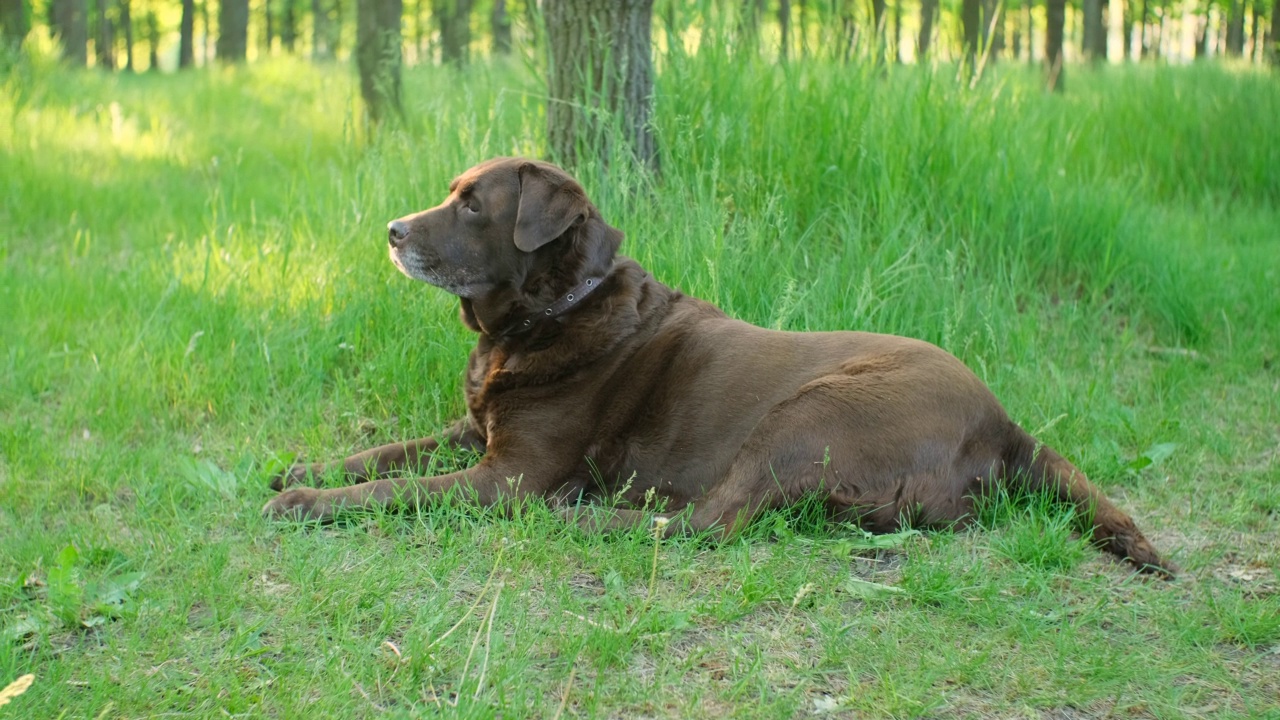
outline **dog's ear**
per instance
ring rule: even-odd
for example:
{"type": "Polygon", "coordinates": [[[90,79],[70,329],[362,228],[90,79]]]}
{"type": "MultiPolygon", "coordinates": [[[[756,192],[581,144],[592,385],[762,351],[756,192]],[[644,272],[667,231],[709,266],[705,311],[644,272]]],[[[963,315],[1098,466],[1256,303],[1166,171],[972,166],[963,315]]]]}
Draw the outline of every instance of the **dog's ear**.
{"type": "Polygon", "coordinates": [[[619,230],[609,225],[596,213],[588,218],[578,236],[579,249],[583,257],[583,277],[603,275],[607,273],[625,235],[619,230]]]}
{"type": "Polygon", "coordinates": [[[581,187],[571,178],[550,176],[545,170],[530,162],[519,167],[520,194],[514,233],[514,243],[523,252],[532,252],[562,235],[571,227],[584,221],[590,213],[590,203],[581,187]]]}

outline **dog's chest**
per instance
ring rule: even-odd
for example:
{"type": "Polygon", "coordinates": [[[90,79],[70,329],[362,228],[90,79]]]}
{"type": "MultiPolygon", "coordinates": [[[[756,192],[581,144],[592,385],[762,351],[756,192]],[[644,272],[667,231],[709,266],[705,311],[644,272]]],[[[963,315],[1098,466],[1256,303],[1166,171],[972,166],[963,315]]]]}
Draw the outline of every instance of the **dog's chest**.
{"type": "Polygon", "coordinates": [[[465,386],[465,396],[472,425],[487,438],[491,435],[496,418],[494,398],[500,393],[504,383],[504,378],[508,373],[504,367],[507,358],[505,353],[496,348],[491,348],[486,351],[477,350],[470,356],[465,386]]]}

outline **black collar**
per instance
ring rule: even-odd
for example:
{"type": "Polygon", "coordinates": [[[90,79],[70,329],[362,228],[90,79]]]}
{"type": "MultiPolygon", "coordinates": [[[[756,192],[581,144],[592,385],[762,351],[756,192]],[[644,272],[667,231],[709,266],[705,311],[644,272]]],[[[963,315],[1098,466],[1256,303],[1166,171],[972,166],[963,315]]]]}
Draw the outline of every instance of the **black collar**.
{"type": "Polygon", "coordinates": [[[529,331],[541,320],[549,320],[564,314],[576,306],[605,282],[605,276],[588,278],[543,309],[515,319],[503,327],[501,331],[492,334],[496,337],[519,335],[529,331]]]}

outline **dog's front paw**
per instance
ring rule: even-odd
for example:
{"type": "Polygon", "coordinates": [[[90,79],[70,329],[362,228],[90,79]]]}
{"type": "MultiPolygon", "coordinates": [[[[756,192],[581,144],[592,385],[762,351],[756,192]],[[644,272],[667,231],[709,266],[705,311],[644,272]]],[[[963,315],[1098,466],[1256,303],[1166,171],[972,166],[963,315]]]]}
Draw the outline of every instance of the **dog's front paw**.
{"type": "Polygon", "coordinates": [[[323,471],[323,464],[295,464],[279,472],[272,477],[269,485],[272,490],[281,491],[295,486],[312,484],[315,478],[320,476],[323,471]]]}
{"type": "Polygon", "coordinates": [[[303,487],[289,489],[274,497],[263,507],[262,514],[267,519],[307,520],[329,520],[333,513],[333,506],[324,495],[324,490],[303,487]]]}

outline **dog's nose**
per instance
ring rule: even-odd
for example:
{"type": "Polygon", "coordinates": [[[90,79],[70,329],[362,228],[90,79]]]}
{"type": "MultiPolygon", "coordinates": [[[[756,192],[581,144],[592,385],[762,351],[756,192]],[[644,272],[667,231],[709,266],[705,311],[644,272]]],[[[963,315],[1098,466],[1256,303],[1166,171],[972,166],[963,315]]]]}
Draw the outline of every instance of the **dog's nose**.
{"type": "Polygon", "coordinates": [[[407,224],[398,220],[388,223],[389,242],[392,247],[398,247],[407,237],[409,233],[409,228],[407,224]]]}

